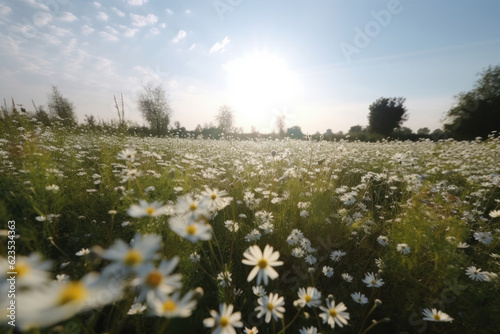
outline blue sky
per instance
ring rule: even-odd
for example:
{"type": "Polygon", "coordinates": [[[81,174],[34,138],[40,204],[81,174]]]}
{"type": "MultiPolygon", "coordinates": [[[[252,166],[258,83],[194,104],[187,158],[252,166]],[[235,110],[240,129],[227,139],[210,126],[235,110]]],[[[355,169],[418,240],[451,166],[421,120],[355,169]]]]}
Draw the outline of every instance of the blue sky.
{"type": "Polygon", "coordinates": [[[213,121],[220,106],[229,105],[235,110],[236,124],[249,132],[251,125],[264,132],[272,130],[276,115],[285,114],[287,126],[300,125],[305,132],[346,131],[353,125],[367,125],[368,106],[379,97],[405,96],[410,119],[404,125],[416,130],[425,126],[432,130],[441,126],[440,120],[453,103],[455,94],[472,89],[478,73],[490,65],[500,65],[500,2],[493,0],[474,1],[382,0],[343,1],[337,0],[197,0],[169,1],[137,0],[83,1],[57,0],[0,0],[0,97],[17,101],[32,110],[31,98],[38,104],[46,104],[51,85],[56,85],[63,94],[73,102],[80,120],[88,113],[104,119],[116,118],[113,95],[124,94],[126,118],[143,124],[134,99],[146,82],[155,80],[163,83],[173,110],[172,119],[189,129],[213,121]]]}

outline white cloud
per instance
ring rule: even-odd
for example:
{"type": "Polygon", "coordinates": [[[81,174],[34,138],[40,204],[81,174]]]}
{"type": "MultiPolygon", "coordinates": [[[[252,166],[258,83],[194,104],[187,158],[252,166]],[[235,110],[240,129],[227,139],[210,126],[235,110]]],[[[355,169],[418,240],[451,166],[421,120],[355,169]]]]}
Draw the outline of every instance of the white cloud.
{"type": "Polygon", "coordinates": [[[189,48],[188,50],[193,50],[195,48],[196,44],[194,42],[189,48]]]}
{"type": "Polygon", "coordinates": [[[120,33],[115,29],[108,25],[108,26],[105,27],[106,31],[111,34],[116,35],[120,33]]]}
{"type": "Polygon", "coordinates": [[[216,42],[212,47],[210,50],[210,53],[220,52],[224,52],[225,51],[225,47],[229,44],[230,40],[229,37],[226,36],[223,40],[222,42],[216,42]]]}
{"type": "Polygon", "coordinates": [[[141,6],[149,1],[147,0],[129,0],[127,1],[129,5],[134,6],[141,6]]]}
{"type": "Polygon", "coordinates": [[[62,42],[57,37],[52,34],[42,34],[42,38],[44,41],[45,42],[54,45],[58,45],[62,42]]]}
{"type": "Polygon", "coordinates": [[[6,15],[11,12],[11,8],[3,4],[0,4],[0,14],[2,15],[6,15]]]}
{"type": "Polygon", "coordinates": [[[99,12],[97,15],[97,17],[98,19],[103,21],[107,21],[109,17],[105,12],[99,12]]]}
{"type": "Polygon", "coordinates": [[[126,28],[125,32],[122,34],[126,37],[133,37],[138,30],[139,32],[139,29],[133,28],[126,28]]]}
{"type": "Polygon", "coordinates": [[[171,9],[167,8],[166,7],[166,11],[168,15],[173,15],[174,13],[171,9]]]}
{"type": "Polygon", "coordinates": [[[99,9],[100,8],[103,6],[98,2],[93,2],[94,7],[99,9]]]}
{"type": "Polygon", "coordinates": [[[132,25],[140,27],[145,26],[147,25],[156,23],[158,21],[158,17],[152,14],[148,14],[147,16],[143,16],[135,14],[130,14],[130,16],[132,20],[132,25]]]}
{"type": "Polygon", "coordinates": [[[187,33],[183,30],[179,30],[179,32],[177,34],[172,40],[173,43],[177,43],[181,40],[185,38],[187,35],[187,33]]]}
{"type": "Polygon", "coordinates": [[[88,25],[85,25],[81,27],[81,31],[82,35],[87,36],[94,32],[96,30],[94,29],[88,25]]]}
{"type": "Polygon", "coordinates": [[[150,31],[153,35],[157,35],[161,33],[160,32],[158,28],[154,27],[150,29],[150,31]]]}
{"type": "Polygon", "coordinates": [[[114,41],[119,40],[119,38],[107,32],[103,31],[102,30],[99,34],[100,36],[109,41],[114,41]]]}
{"type": "Polygon", "coordinates": [[[24,2],[31,6],[35,8],[41,9],[47,11],[51,10],[44,4],[39,3],[35,0],[23,0],[23,2],[24,2]]]}
{"type": "Polygon", "coordinates": [[[72,22],[78,19],[75,15],[69,12],[63,12],[63,13],[59,18],[59,20],[67,22],[72,22]]]}
{"type": "Polygon", "coordinates": [[[190,13],[191,15],[191,12],[188,8],[185,12],[185,14],[189,15],[190,13]]]}
{"type": "Polygon", "coordinates": [[[70,30],[62,28],[57,26],[51,25],[50,28],[54,35],[62,37],[62,36],[71,35],[73,34],[70,30]]]}
{"type": "Polygon", "coordinates": [[[161,26],[159,27],[163,29],[166,28],[166,23],[162,23],[158,26],[161,26]]]}
{"type": "Polygon", "coordinates": [[[49,23],[53,18],[51,14],[47,12],[38,12],[33,15],[33,24],[37,27],[42,27],[49,23]]]}
{"type": "Polygon", "coordinates": [[[126,14],[115,7],[110,8],[112,9],[115,14],[121,17],[124,17],[125,15],[126,14]]]}

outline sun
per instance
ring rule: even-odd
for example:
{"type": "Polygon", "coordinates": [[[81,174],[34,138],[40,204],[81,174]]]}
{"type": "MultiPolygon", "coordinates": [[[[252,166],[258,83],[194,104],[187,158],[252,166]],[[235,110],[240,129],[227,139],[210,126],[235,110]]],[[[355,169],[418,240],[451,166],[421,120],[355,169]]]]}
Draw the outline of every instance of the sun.
{"type": "Polygon", "coordinates": [[[262,129],[267,128],[272,128],[272,122],[276,115],[277,111],[292,104],[299,92],[299,83],[297,74],[289,68],[285,59],[277,55],[266,52],[255,52],[255,53],[239,58],[233,60],[223,65],[223,69],[226,71],[228,88],[227,90],[229,102],[234,108],[237,114],[237,120],[243,127],[255,126],[262,129]]]}

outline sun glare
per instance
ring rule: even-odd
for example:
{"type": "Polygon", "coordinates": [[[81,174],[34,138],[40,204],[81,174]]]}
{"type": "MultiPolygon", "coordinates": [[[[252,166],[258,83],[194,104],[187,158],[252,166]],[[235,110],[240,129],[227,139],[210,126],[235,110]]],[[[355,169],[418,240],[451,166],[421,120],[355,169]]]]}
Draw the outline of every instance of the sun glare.
{"type": "Polygon", "coordinates": [[[294,100],[299,92],[299,87],[296,73],[289,69],[285,60],[277,55],[270,54],[266,52],[258,52],[226,63],[223,67],[227,74],[229,99],[231,106],[235,108],[238,120],[241,126],[248,127],[254,125],[260,128],[270,128],[277,110],[290,105],[292,100],[294,100]]]}

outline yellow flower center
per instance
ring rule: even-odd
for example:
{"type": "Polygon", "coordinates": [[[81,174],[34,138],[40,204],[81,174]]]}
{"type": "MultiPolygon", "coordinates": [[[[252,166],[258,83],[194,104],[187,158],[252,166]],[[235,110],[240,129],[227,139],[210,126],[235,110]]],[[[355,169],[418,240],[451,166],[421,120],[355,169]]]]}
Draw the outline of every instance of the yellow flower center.
{"type": "Polygon", "coordinates": [[[193,203],[189,206],[189,210],[191,211],[195,211],[197,209],[197,205],[194,203],[193,203]]]}
{"type": "Polygon", "coordinates": [[[145,210],[148,215],[150,215],[150,216],[154,214],[156,210],[155,209],[154,207],[147,207],[146,210],[145,210]]]}
{"type": "Polygon", "coordinates": [[[192,224],[187,227],[186,231],[189,235],[193,235],[196,234],[197,230],[197,229],[196,225],[192,224]]]}
{"type": "Polygon", "coordinates": [[[31,271],[31,268],[28,263],[27,263],[23,261],[20,261],[16,264],[15,269],[16,267],[17,276],[20,277],[26,274],[30,271],[31,271]]]}
{"type": "Polygon", "coordinates": [[[84,300],[88,293],[86,288],[82,282],[78,281],[76,282],[71,282],[66,285],[62,290],[57,300],[57,305],[64,305],[76,301],[80,301],[84,300]]]}
{"type": "Polygon", "coordinates": [[[137,250],[133,249],[132,249],[128,251],[124,258],[124,261],[126,265],[132,267],[136,265],[142,261],[142,256],[137,250]]]}
{"type": "Polygon", "coordinates": [[[259,259],[258,266],[262,269],[266,268],[268,264],[267,260],[263,259],[261,259],[260,261],[259,259]]]}
{"type": "Polygon", "coordinates": [[[436,320],[439,321],[440,320],[440,316],[437,314],[436,314],[432,317],[436,320]]]}
{"type": "Polygon", "coordinates": [[[177,304],[173,301],[171,300],[167,300],[163,305],[163,311],[168,312],[172,312],[177,309],[177,304]]]}
{"type": "Polygon", "coordinates": [[[332,317],[336,317],[337,313],[335,309],[330,309],[329,311],[329,315],[332,317]]]}
{"type": "Polygon", "coordinates": [[[306,302],[310,302],[312,299],[312,297],[310,295],[306,294],[306,297],[305,295],[304,299],[306,302]]]}
{"type": "Polygon", "coordinates": [[[274,309],[274,305],[272,303],[268,303],[267,305],[267,309],[270,311],[272,311],[274,309]]]}
{"type": "Polygon", "coordinates": [[[222,316],[219,323],[220,327],[225,327],[229,324],[229,320],[226,316],[222,316]]]}
{"type": "Polygon", "coordinates": [[[216,194],[212,194],[211,196],[211,200],[215,200],[217,197],[217,195],[216,194]]]}
{"type": "Polygon", "coordinates": [[[376,285],[377,282],[374,280],[372,280],[371,283],[372,285],[376,285]]]}
{"type": "Polygon", "coordinates": [[[148,275],[146,278],[146,284],[147,284],[152,287],[155,287],[159,286],[163,279],[163,277],[161,274],[158,270],[155,270],[148,274],[148,275]]]}

